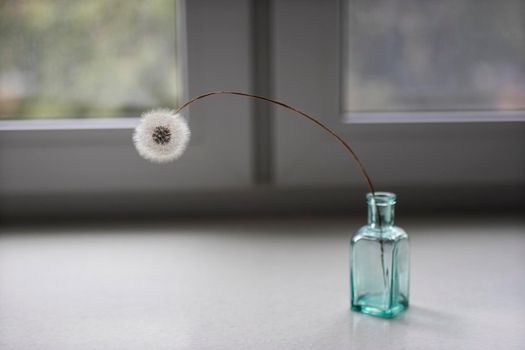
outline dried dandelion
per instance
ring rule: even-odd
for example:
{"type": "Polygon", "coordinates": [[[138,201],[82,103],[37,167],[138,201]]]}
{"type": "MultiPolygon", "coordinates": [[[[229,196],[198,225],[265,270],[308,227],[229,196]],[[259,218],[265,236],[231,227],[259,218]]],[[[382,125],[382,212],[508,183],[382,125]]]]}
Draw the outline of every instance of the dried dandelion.
{"type": "Polygon", "coordinates": [[[157,109],[143,114],[140,123],[136,128],[133,137],[135,146],[139,154],[144,158],[153,162],[162,163],[168,162],[179,158],[185,150],[190,138],[190,130],[184,118],[179,114],[172,110],[166,109],[157,109]]]}

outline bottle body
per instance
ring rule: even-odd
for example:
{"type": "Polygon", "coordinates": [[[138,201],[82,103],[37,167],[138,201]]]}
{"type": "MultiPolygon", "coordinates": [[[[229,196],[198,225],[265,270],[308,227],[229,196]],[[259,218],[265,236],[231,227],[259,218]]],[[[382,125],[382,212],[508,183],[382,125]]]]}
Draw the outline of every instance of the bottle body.
{"type": "Polygon", "coordinates": [[[394,317],[409,306],[410,261],[408,236],[404,230],[393,225],[394,213],[395,195],[390,193],[376,192],[375,199],[368,196],[369,214],[368,224],[357,231],[352,238],[351,245],[351,267],[350,271],[351,289],[351,304],[352,310],[381,317],[394,317]]]}

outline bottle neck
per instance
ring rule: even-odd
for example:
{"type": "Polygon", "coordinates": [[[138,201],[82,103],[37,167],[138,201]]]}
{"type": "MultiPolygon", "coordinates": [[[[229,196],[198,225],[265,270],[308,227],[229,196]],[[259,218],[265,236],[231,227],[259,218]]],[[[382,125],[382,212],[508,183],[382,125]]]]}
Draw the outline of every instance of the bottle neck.
{"type": "Polygon", "coordinates": [[[395,210],[394,212],[395,205],[380,205],[368,204],[368,225],[374,228],[388,228],[394,226],[394,222],[395,210]]]}
{"type": "Polygon", "coordinates": [[[392,193],[384,192],[377,192],[373,196],[370,192],[367,196],[368,212],[368,225],[373,228],[389,228],[394,225],[395,211],[396,195],[392,193]]]}

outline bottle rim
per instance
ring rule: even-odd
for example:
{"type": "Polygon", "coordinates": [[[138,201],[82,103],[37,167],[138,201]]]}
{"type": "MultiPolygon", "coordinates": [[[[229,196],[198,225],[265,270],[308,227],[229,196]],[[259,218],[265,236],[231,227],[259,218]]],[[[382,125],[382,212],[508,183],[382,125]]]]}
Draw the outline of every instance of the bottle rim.
{"type": "Polygon", "coordinates": [[[366,197],[367,201],[367,204],[375,205],[380,206],[387,206],[396,204],[397,201],[397,197],[395,193],[389,192],[377,191],[373,194],[374,193],[367,193],[366,197]]]}

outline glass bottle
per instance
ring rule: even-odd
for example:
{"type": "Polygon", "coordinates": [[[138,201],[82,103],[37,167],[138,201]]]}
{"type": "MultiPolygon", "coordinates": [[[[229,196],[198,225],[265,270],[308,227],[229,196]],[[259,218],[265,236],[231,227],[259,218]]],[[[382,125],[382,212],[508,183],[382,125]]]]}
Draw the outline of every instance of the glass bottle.
{"type": "Polygon", "coordinates": [[[396,201],[396,194],[387,192],[367,193],[368,215],[368,224],[357,231],[351,239],[351,266],[350,270],[351,290],[351,306],[352,310],[372,315],[389,318],[395,316],[408,307],[409,303],[409,243],[407,234],[404,230],[394,225],[394,209],[396,201]]]}

